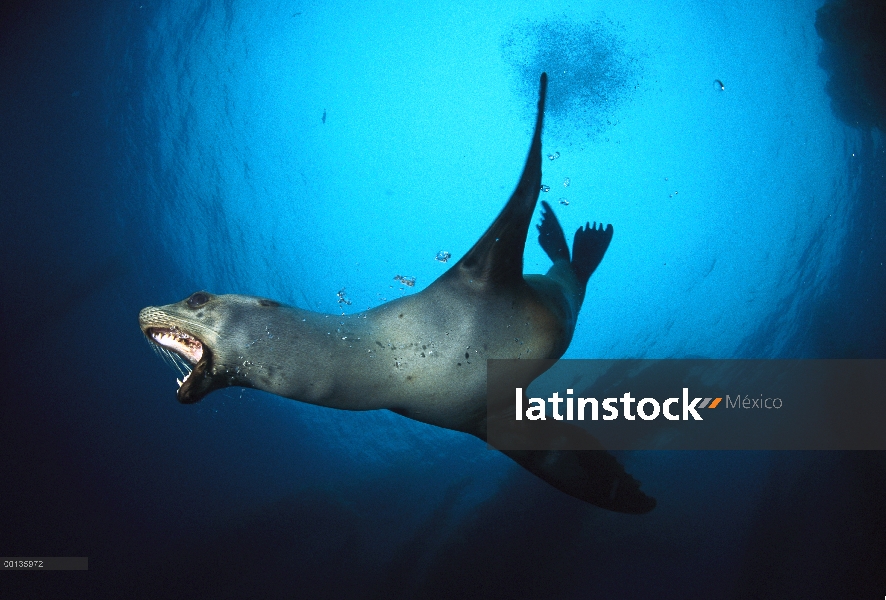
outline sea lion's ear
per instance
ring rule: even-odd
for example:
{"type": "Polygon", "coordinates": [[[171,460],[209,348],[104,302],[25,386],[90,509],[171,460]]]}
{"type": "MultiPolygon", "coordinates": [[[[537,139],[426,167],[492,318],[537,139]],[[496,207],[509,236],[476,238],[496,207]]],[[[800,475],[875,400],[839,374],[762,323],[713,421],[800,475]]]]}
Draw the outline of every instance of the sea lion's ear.
{"type": "Polygon", "coordinates": [[[484,234],[464,257],[445,274],[442,278],[458,278],[471,281],[475,284],[506,285],[523,280],[523,255],[528,231],[535,209],[541,186],[541,136],[543,124],[547,82],[547,73],[541,73],[537,118],[534,135],[524,169],[515,191],[502,211],[484,234]]]}

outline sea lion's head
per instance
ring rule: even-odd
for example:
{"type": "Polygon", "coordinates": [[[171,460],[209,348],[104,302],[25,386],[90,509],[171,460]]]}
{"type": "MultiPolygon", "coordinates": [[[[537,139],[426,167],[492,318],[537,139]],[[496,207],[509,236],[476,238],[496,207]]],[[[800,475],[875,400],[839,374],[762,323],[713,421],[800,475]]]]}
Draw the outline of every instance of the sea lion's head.
{"type": "Polygon", "coordinates": [[[261,298],[238,295],[215,295],[200,290],[178,303],[157,307],[146,307],[139,312],[140,328],[157,351],[181,370],[184,377],[179,383],[177,398],[181,403],[195,403],[216,389],[232,386],[254,387],[248,376],[250,361],[243,361],[243,349],[254,343],[256,336],[265,333],[259,322],[261,313],[279,307],[279,303],[261,298]]]}

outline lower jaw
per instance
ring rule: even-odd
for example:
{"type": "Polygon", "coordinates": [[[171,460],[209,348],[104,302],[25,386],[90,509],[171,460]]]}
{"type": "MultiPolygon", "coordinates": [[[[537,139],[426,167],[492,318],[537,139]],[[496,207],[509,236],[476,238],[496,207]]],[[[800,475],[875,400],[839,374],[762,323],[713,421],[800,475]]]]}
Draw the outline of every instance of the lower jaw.
{"type": "Polygon", "coordinates": [[[199,401],[214,389],[211,381],[207,380],[207,373],[211,367],[210,355],[204,351],[204,356],[197,364],[193,365],[192,369],[190,373],[181,384],[178,389],[177,398],[180,403],[187,404],[192,404],[199,401]]]}

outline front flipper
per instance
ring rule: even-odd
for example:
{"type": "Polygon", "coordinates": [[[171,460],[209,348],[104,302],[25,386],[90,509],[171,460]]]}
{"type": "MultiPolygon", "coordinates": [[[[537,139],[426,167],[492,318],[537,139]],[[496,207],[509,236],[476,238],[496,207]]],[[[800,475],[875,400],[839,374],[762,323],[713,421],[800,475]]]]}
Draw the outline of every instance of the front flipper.
{"type": "Polygon", "coordinates": [[[537,118],[534,134],[522,175],[515,190],[507,204],[489,228],[462,259],[440,279],[455,277],[481,285],[490,285],[498,287],[510,285],[523,281],[523,256],[526,239],[541,187],[541,140],[546,94],[547,74],[541,73],[537,118]]]}
{"type": "Polygon", "coordinates": [[[543,451],[504,451],[503,453],[529,471],[559,490],[569,495],[594,505],[611,511],[633,514],[642,514],[651,511],[656,505],[656,500],[640,490],[640,483],[627,473],[621,464],[610,454],[604,450],[586,450],[582,451],[562,450],[547,450],[543,451]]]}
{"type": "Polygon", "coordinates": [[[497,417],[487,418],[480,432],[480,437],[530,472],[564,493],[599,507],[621,513],[642,514],[651,511],[656,505],[656,500],[640,490],[640,485],[592,434],[573,424],[556,420],[514,421],[512,411],[502,411],[497,417]],[[546,448],[546,450],[509,450],[501,448],[546,448]],[[587,448],[582,450],[573,450],[569,448],[587,448]],[[490,430],[494,436],[487,436],[490,430]]]}

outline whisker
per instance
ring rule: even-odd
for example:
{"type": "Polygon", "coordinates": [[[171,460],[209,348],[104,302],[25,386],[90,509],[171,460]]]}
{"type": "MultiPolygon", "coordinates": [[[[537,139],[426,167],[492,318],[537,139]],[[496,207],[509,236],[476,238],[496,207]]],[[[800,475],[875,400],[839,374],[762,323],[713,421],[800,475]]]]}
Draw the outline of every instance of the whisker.
{"type": "Polygon", "coordinates": [[[167,349],[167,352],[173,365],[179,372],[183,376],[185,375],[184,370],[181,365],[181,360],[179,356],[173,352],[167,349]]]}
{"type": "Polygon", "coordinates": [[[172,366],[174,369],[174,364],[172,363],[167,351],[166,350],[161,348],[161,356],[164,361],[167,365],[168,366],[172,366]]]}
{"type": "Polygon", "coordinates": [[[161,358],[165,363],[168,362],[167,357],[165,354],[164,350],[160,346],[154,345],[154,348],[155,354],[161,358]]]}
{"type": "Polygon", "coordinates": [[[157,343],[145,336],[145,339],[152,349],[164,362],[175,370],[184,378],[191,374],[193,367],[189,361],[170,349],[162,345],[157,343]]]}
{"type": "Polygon", "coordinates": [[[155,355],[159,357],[165,362],[167,361],[159,349],[156,345],[152,344],[152,349],[155,355]]]}
{"type": "Polygon", "coordinates": [[[178,371],[181,375],[185,375],[181,371],[181,369],[178,365],[175,359],[175,354],[169,350],[163,347],[159,347],[162,357],[166,363],[174,369],[178,371]]]}
{"type": "Polygon", "coordinates": [[[191,365],[179,355],[175,353],[171,353],[173,358],[183,375],[189,374],[191,371],[191,365]]]}
{"type": "Polygon", "coordinates": [[[145,341],[149,346],[155,354],[159,354],[158,346],[147,336],[143,336],[145,341]]]}

